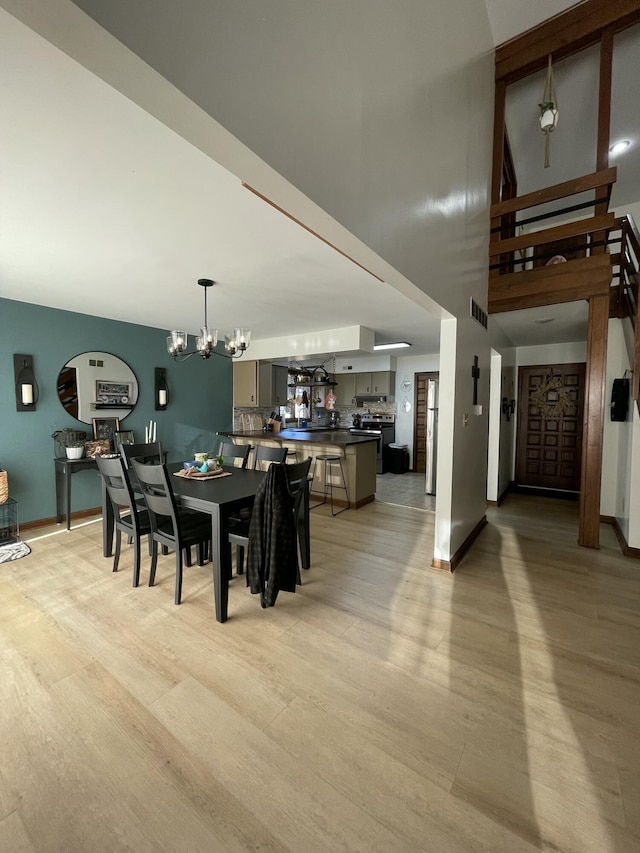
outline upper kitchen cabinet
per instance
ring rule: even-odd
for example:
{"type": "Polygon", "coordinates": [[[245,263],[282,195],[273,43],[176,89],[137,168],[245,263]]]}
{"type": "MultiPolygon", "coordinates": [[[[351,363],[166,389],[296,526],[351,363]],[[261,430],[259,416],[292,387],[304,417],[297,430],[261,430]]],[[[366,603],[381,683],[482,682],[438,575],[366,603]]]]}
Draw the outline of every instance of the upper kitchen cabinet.
{"type": "Polygon", "coordinates": [[[372,393],[384,395],[391,395],[395,393],[395,371],[379,371],[371,373],[372,393]]]}
{"type": "Polygon", "coordinates": [[[285,405],[287,398],[287,381],[288,371],[286,367],[267,362],[249,361],[238,361],[233,363],[233,405],[237,407],[263,407],[267,408],[276,405],[285,405]]]}
{"type": "Polygon", "coordinates": [[[333,389],[336,396],[336,406],[352,406],[356,393],[356,374],[346,374],[335,375],[331,378],[338,384],[333,389]]]}
{"type": "MultiPolygon", "coordinates": [[[[394,394],[395,388],[395,371],[378,371],[367,373],[355,373],[355,396],[385,395],[386,396],[394,394]]],[[[342,380],[342,375],[339,380],[342,380]]]]}

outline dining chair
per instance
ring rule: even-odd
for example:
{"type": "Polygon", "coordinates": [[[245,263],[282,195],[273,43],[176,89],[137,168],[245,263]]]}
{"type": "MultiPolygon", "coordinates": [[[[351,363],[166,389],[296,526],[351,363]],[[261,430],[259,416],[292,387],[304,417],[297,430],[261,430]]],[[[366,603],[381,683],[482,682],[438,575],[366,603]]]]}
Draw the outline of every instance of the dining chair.
{"type": "Polygon", "coordinates": [[[226,442],[222,441],[218,449],[218,456],[222,456],[224,460],[224,464],[234,465],[238,467],[246,468],[249,455],[251,448],[250,444],[244,445],[237,445],[231,442],[226,442]]]}
{"type": "Polygon", "coordinates": [[[175,550],[175,604],[180,604],[183,574],[183,550],[197,545],[198,565],[204,565],[205,561],[206,548],[211,539],[211,520],[207,514],[180,508],[177,503],[166,467],[163,463],[146,465],[133,457],[132,462],[148,511],[151,529],[151,565],[149,579],[149,586],[154,586],[158,555],[158,545],[175,550]]]}
{"type": "Polygon", "coordinates": [[[288,450],[286,447],[271,447],[264,445],[255,445],[254,450],[253,462],[252,466],[253,470],[266,470],[272,462],[283,463],[286,461],[288,450]]]}
{"type": "MultiPolygon", "coordinates": [[[[121,551],[121,543],[122,533],[125,533],[134,546],[133,586],[137,587],[139,583],[140,571],[140,540],[142,536],[150,534],[151,528],[150,519],[146,507],[142,508],[136,501],[129,477],[121,457],[105,458],[97,454],[95,459],[104,482],[107,494],[112,506],[116,536],[114,553],[113,572],[117,572],[121,551]]],[[[151,554],[151,542],[149,550],[151,554]]]]}
{"type": "MultiPolygon", "coordinates": [[[[252,465],[252,469],[266,471],[271,463],[284,463],[287,457],[288,448],[284,447],[270,447],[262,445],[258,445],[254,447],[254,453],[252,465]]],[[[241,509],[235,514],[230,517],[230,522],[233,524],[239,521],[250,520],[252,509],[248,507],[241,509]]]]}
{"type": "MultiPolygon", "coordinates": [[[[310,456],[301,462],[292,464],[278,463],[271,464],[282,464],[286,474],[288,491],[293,498],[293,507],[294,523],[298,533],[302,520],[302,510],[304,494],[309,484],[309,472],[312,460],[310,456]]],[[[250,519],[241,519],[231,527],[228,534],[229,543],[236,546],[236,570],[238,575],[242,575],[244,571],[244,550],[248,547],[250,519]]],[[[307,526],[306,534],[308,537],[308,527],[309,517],[307,512],[304,522],[307,526]]],[[[300,573],[298,565],[298,584],[301,583],[300,573]]]]}
{"type": "MultiPolygon", "coordinates": [[[[127,469],[131,469],[131,460],[135,458],[147,464],[156,463],[162,463],[166,461],[166,453],[163,453],[161,442],[146,443],[120,444],[120,451],[124,464],[127,469]]],[[[135,487],[135,472],[132,471],[132,483],[135,487]]]]}

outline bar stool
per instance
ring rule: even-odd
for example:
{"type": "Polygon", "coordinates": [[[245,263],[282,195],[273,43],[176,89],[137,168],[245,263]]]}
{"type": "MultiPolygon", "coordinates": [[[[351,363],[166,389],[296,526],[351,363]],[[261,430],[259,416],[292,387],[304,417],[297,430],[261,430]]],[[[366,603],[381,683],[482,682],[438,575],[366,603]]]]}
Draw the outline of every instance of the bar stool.
{"type": "MultiPolygon", "coordinates": [[[[333,517],[350,508],[350,501],[346,484],[341,458],[339,455],[331,455],[325,454],[316,456],[315,460],[315,464],[319,462],[324,463],[323,478],[323,499],[317,503],[310,507],[311,510],[326,503],[327,497],[327,486],[329,491],[331,506],[331,513],[333,517]],[[347,501],[347,506],[337,511],[334,511],[334,489],[344,490],[347,501]],[[334,464],[339,465],[339,473],[342,485],[334,485],[331,478],[334,464]]],[[[315,475],[315,466],[314,467],[314,477],[315,475]]]]}

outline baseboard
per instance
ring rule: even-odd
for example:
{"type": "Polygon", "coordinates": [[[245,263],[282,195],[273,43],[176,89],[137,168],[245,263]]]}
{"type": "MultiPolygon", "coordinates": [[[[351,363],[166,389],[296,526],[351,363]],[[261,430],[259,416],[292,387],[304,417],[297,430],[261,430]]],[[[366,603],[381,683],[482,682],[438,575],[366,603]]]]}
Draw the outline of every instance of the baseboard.
{"type": "Polygon", "coordinates": [[[601,523],[606,523],[612,525],[622,551],[623,555],[631,558],[640,559],[640,549],[631,547],[627,543],[623,532],[616,517],[601,515],[600,518],[601,523]]]}
{"type": "MultiPolygon", "coordinates": [[[[26,522],[21,522],[19,526],[21,531],[57,524],[56,517],[49,518],[39,519],[26,522]]],[[[71,521],[85,518],[102,514],[102,507],[96,507],[98,508],[87,509],[71,513],[71,521]]],[[[58,524],[62,525],[65,523],[64,520],[58,524]]]]}
{"type": "Polygon", "coordinates": [[[498,497],[496,501],[487,500],[487,505],[490,506],[499,507],[505,499],[509,493],[513,490],[514,486],[514,481],[511,481],[506,487],[503,491],[498,497]]]}
{"type": "Polygon", "coordinates": [[[434,569],[451,573],[455,570],[482,530],[488,523],[485,515],[482,518],[462,543],[450,560],[441,560],[434,557],[431,564],[434,569]]]}
{"type": "Polygon", "coordinates": [[[520,486],[513,483],[511,489],[514,493],[549,498],[554,498],[575,501],[579,501],[580,493],[568,491],[535,487],[520,486]]]}

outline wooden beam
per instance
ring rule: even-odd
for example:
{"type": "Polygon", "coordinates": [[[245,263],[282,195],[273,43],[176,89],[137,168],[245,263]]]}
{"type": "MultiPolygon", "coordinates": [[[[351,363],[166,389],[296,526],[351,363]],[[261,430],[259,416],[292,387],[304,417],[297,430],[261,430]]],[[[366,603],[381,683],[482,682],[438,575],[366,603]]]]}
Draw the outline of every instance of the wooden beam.
{"type": "Polygon", "coordinates": [[[505,121],[505,107],[506,87],[504,83],[500,82],[495,84],[494,103],[493,158],[492,173],[491,196],[492,203],[496,203],[500,201],[501,197],[501,192],[503,168],[503,150],[505,135],[504,123],[505,121]]]}
{"type": "MultiPolygon", "coordinates": [[[[600,45],[600,69],[598,107],[598,119],[596,165],[597,170],[605,170],[608,166],[609,160],[611,105],[612,66],[613,58],[614,29],[611,27],[603,32],[600,45]]],[[[605,212],[606,208],[599,208],[596,213],[605,212]]]]}
{"type": "Polygon", "coordinates": [[[300,226],[314,236],[344,257],[375,278],[380,282],[384,283],[384,279],[377,275],[357,261],[352,257],[295,217],[290,213],[253,187],[245,182],[242,182],[242,186],[254,194],[259,198],[300,226]]]}
{"type": "Polygon", "coordinates": [[[491,205],[490,214],[491,218],[526,209],[591,190],[606,184],[612,185],[617,179],[617,167],[611,167],[539,190],[501,202],[496,203],[491,205]]]}
{"type": "Polygon", "coordinates": [[[608,230],[614,228],[615,218],[613,213],[581,220],[533,232],[526,233],[519,236],[503,240],[495,240],[489,244],[490,257],[493,258],[499,255],[532,247],[563,240],[572,237],[608,230]]]}
{"type": "Polygon", "coordinates": [[[609,294],[590,298],[589,308],[583,437],[580,503],[580,514],[578,544],[585,547],[599,548],[600,507],[603,433],[605,414],[606,364],[609,312],[609,294]]]}
{"type": "Polygon", "coordinates": [[[576,53],[599,41],[604,30],[611,28],[614,32],[618,32],[640,21],[640,0],[589,0],[550,19],[496,48],[496,79],[511,83],[545,67],[548,55],[552,54],[554,62],[576,53]]]}
{"type": "Polygon", "coordinates": [[[601,295],[606,297],[608,305],[611,276],[611,264],[609,255],[600,255],[509,274],[489,280],[488,313],[492,314],[581,300],[601,295]]]}

